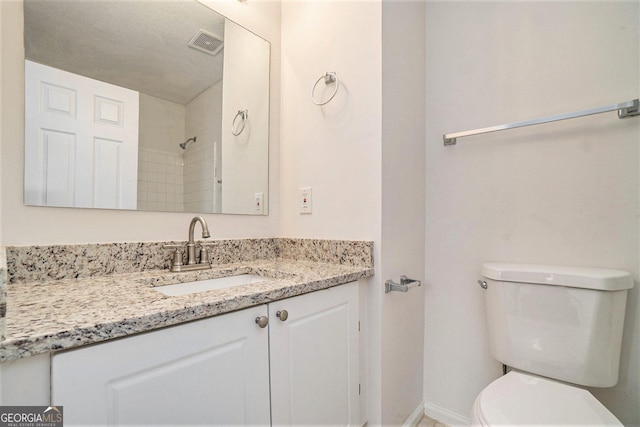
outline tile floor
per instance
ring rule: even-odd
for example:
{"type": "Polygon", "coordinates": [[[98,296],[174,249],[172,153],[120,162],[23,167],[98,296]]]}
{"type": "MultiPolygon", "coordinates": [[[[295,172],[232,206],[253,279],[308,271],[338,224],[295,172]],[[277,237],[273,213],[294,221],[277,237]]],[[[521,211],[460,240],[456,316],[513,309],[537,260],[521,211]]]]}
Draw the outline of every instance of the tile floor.
{"type": "Polygon", "coordinates": [[[418,427],[449,427],[449,426],[436,420],[432,419],[425,415],[421,420],[417,426],[418,427]]]}

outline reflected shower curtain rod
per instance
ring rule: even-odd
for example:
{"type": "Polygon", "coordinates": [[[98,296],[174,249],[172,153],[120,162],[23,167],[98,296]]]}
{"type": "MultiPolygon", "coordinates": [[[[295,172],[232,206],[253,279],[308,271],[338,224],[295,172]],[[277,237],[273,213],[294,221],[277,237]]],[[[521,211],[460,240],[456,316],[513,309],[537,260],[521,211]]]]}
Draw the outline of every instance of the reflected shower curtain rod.
{"type": "Polygon", "coordinates": [[[563,114],[507,124],[466,131],[447,134],[443,135],[444,146],[447,146],[456,144],[458,138],[498,131],[552,122],[603,113],[617,110],[619,119],[640,115],[638,98],[633,100],[608,106],[602,107],[570,113],[563,114]]]}

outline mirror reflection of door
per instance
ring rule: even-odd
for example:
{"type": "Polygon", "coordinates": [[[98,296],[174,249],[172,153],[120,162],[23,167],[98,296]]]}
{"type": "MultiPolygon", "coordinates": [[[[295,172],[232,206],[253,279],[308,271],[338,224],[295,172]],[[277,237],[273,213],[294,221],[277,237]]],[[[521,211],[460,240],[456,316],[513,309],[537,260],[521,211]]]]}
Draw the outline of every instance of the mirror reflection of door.
{"type": "MultiPolygon", "coordinates": [[[[133,184],[115,185],[115,179],[128,179],[116,164],[124,152],[115,135],[80,144],[81,135],[70,131],[40,133],[38,126],[32,128],[27,111],[25,182],[25,204],[91,208],[132,209],[147,211],[266,215],[268,211],[269,73],[270,43],[197,1],[82,1],[24,0],[24,43],[26,60],[138,92],[137,179],[133,184]],[[231,136],[230,129],[237,110],[249,110],[245,131],[238,136],[231,136]],[[89,181],[106,191],[104,197],[77,193],[78,188],[86,188],[89,181]],[[92,154],[101,155],[101,160],[79,160],[80,148],[91,145],[92,154]],[[106,176],[84,170],[91,163],[102,166],[106,176]],[[129,190],[135,194],[124,197],[129,190]]],[[[132,107],[105,103],[101,106],[104,122],[114,121],[123,110],[128,120],[132,107]]],[[[80,108],[76,114],[93,114],[59,91],[51,91],[60,108],[80,108]]],[[[120,101],[117,96],[107,95],[103,99],[120,101]]]]}
{"type": "Polygon", "coordinates": [[[25,147],[25,203],[49,206],[61,206],[134,209],[137,205],[138,125],[138,92],[25,60],[25,118],[26,124],[25,147]]]}

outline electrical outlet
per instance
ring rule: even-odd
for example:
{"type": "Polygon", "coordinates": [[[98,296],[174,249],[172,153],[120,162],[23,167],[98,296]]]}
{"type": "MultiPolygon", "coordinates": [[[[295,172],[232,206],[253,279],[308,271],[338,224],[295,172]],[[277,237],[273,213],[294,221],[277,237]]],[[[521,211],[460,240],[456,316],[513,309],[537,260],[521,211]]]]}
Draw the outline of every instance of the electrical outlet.
{"type": "Polygon", "coordinates": [[[300,189],[300,193],[299,197],[300,205],[300,214],[312,214],[312,187],[305,187],[300,189]]]}
{"type": "Polygon", "coordinates": [[[261,192],[257,193],[254,193],[254,201],[255,203],[254,208],[254,212],[259,214],[263,214],[264,212],[263,199],[264,194],[261,192]]]}

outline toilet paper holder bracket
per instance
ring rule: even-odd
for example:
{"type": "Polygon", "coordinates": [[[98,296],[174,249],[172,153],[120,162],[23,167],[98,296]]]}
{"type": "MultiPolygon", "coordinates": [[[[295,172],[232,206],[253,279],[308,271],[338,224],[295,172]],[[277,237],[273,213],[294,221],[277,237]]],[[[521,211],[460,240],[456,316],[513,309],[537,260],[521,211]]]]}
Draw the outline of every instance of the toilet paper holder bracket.
{"type": "Polygon", "coordinates": [[[404,292],[408,292],[409,289],[417,286],[421,286],[421,282],[420,280],[408,278],[405,274],[400,277],[400,283],[394,283],[392,279],[385,281],[385,293],[388,293],[394,291],[404,292]]]}

